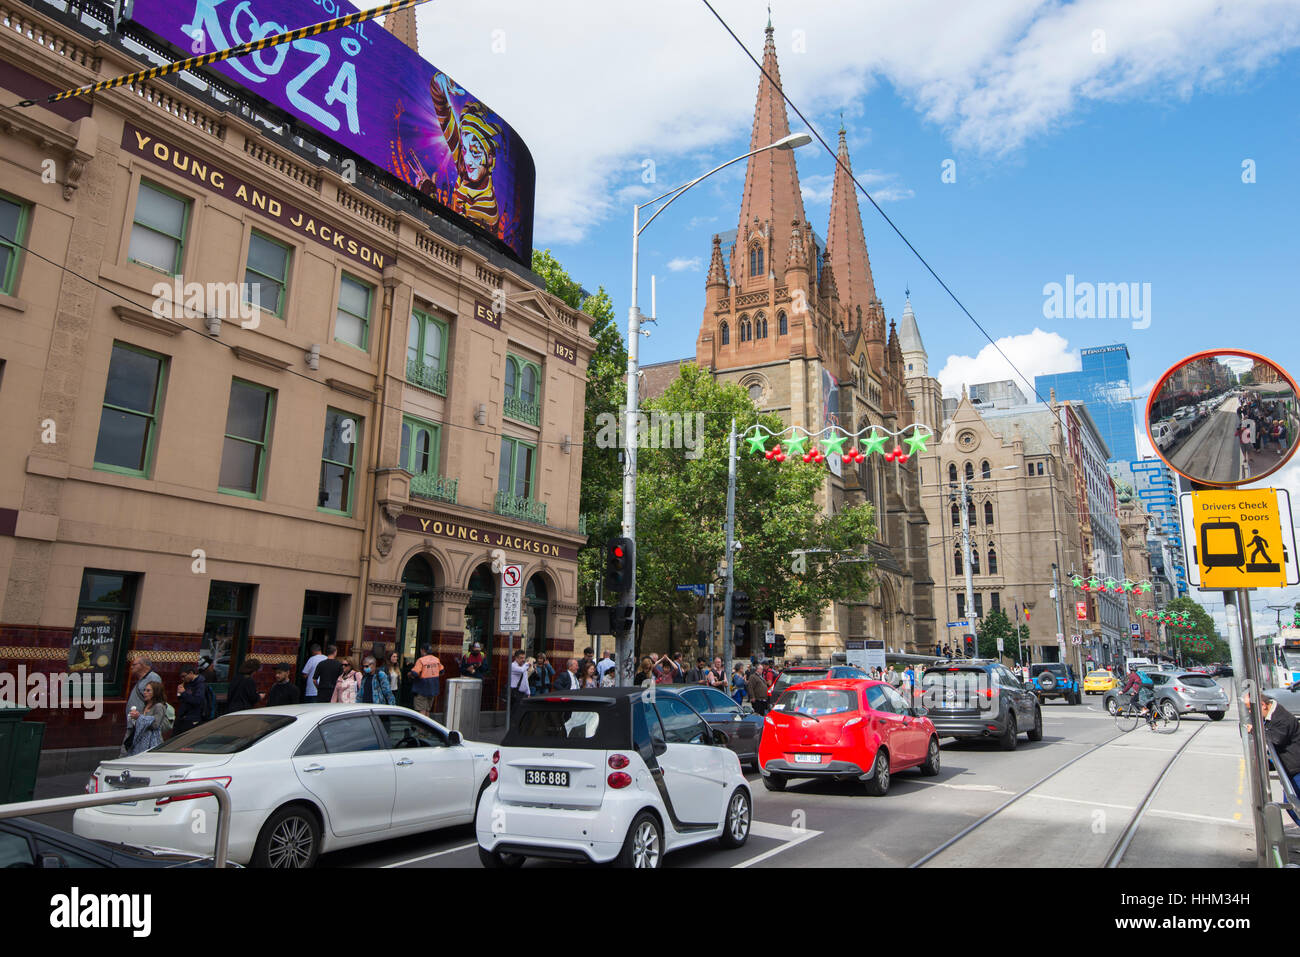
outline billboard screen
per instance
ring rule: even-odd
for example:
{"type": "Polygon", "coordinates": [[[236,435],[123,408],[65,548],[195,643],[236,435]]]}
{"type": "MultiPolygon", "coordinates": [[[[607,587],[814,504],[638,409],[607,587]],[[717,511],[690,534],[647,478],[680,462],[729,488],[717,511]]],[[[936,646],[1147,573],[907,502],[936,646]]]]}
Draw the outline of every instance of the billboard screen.
{"type": "MultiPolygon", "coordinates": [[[[350,151],[389,172],[507,246],[525,265],[531,260],[535,167],[530,153],[518,134],[500,116],[372,20],[210,65],[213,70],[292,115],[350,151]]],[[[354,12],[355,8],[344,0],[134,0],[129,15],[136,24],[188,55],[215,51],[354,12]]]]}

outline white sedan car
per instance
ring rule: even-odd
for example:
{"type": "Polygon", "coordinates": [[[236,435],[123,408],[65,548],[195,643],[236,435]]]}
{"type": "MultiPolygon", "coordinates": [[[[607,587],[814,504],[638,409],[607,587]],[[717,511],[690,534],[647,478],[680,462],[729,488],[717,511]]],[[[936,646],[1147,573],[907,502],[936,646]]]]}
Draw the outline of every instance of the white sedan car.
{"type": "MultiPolygon", "coordinates": [[[[199,780],[218,780],[228,789],[232,807],[228,857],[236,863],[266,867],[311,867],[322,852],[473,821],[491,764],[492,746],[472,742],[413,711],[393,706],[317,704],[262,708],[219,717],[140,755],[103,762],[86,788],[93,793],[121,792],[128,799],[131,788],[199,780]]],[[[212,796],[185,796],[80,809],[73,818],[76,835],[132,845],[162,846],[208,855],[213,851],[218,804],[212,796]]]]}
{"type": "Polygon", "coordinates": [[[737,849],[746,843],[752,824],[751,794],[735,751],[730,750],[725,733],[714,729],[679,696],[668,694],[652,696],[637,688],[606,688],[554,693],[525,699],[500,748],[493,755],[489,787],[478,809],[476,829],[481,862],[488,867],[518,867],[528,857],[595,862],[616,862],[620,867],[659,868],[665,852],[715,839],[725,848],[737,849]]]}

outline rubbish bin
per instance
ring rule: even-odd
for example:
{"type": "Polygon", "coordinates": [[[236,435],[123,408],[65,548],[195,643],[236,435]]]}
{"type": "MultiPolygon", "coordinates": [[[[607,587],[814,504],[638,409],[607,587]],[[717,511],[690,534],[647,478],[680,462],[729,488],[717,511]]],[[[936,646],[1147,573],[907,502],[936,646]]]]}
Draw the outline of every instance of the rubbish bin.
{"type": "Polygon", "coordinates": [[[0,804],[33,800],[45,724],[38,722],[29,722],[22,720],[30,709],[19,707],[0,707],[0,804]]]}
{"type": "Polygon", "coordinates": [[[446,725],[449,729],[459,731],[463,739],[475,739],[479,734],[479,714],[483,683],[479,678],[452,678],[447,683],[446,725]]]}

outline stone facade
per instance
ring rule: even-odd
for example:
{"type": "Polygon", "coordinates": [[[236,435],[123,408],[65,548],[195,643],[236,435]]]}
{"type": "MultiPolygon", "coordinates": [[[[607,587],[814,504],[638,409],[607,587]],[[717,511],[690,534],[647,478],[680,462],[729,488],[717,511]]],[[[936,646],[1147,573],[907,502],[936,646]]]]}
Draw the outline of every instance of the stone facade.
{"type": "MultiPolygon", "coordinates": [[[[427,641],[451,668],[471,638],[484,642],[500,685],[509,638],[498,633],[493,555],[524,565],[525,635],[531,650],[570,651],[576,615],[583,410],[590,320],[545,292],[542,280],[486,242],[362,172],[356,183],[337,174],[338,156],[323,164],[315,149],[242,117],[187,82],[150,81],[55,105],[4,110],[0,198],[23,210],[15,284],[0,296],[0,381],[6,412],[0,426],[0,538],[0,668],[61,672],[72,666],[71,637],[107,605],[121,604],[121,638],[103,656],[109,702],[99,723],[67,711],[42,711],[48,748],[110,746],[121,739],[127,663],[137,655],[150,655],[172,698],[180,666],[214,650],[221,682],[247,657],[260,658],[263,687],[275,662],[300,663],[308,640],[333,641],[350,655],[396,648],[407,658],[427,641]],[[285,250],[283,308],[212,323],[212,309],[158,309],[159,288],[173,275],[137,261],[135,239],[146,190],[161,189],[184,208],[174,272],[182,281],[242,287],[255,234],[285,250]],[[235,386],[265,395],[254,491],[223,489],[242,446],[230,444],[235,386]],[[147,414],[122,413],[109,380],[126,352],[158,365],[147,414]],[[150,420],[140,468],[105,467],[122,446],[111,422],[150,420]],[[344,276],[367,289],[360,346],[346,342],[344,276]],[[95,570],[122,577],[123,587],[87,605],[95,570]],[[412,324],[442,332],[419,340],[408,367],[412,324]],[[502,453],[521,465],[502,488],[502,453]],[[507,375],[529,384],[507,398],[507,375]],[[420,342],[445,343],[425,361],[420,342]]],[[[0,32],[0,94],[7,104],[135,70],[140,64],[108,33],[20,8],[23,23],[0,32]]],[[[483,706],[497,708],[499,688],[488,687],[483,706]]]]}

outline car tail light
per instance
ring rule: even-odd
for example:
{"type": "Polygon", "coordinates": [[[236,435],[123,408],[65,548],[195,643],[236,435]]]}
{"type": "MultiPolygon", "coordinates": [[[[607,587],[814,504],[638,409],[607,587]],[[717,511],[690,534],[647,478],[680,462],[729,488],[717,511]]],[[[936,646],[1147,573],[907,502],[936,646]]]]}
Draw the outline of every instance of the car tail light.
{"type": "Polygon", "coordinates": [[[608,776],[607,782],[611,788],[618,789],[624,788],[628,786],[632,783],[632,779],[630,775],[622,771],[615,771],[608,776]]]}
{"type": "Polygon", "coordinates": [[[493,765],[499,764],[500,756],[500,752],[501,751],[497,750],[493,752],[492,761],[493,765]]]}
{"type": "MultiPolygon", "coordinates": [[[[212,795],[202,792],[160,798],[156,802],[157,806],[161,806],[182,801],[207,797],[212,795]]],[[[232,780],[231,776],[218,776],[183,780],[170,783],[187,784],[209,781],[217,782],[228,788],[232,780]]]]}
{"type": "Polygon", "coordinates": [[[608,764],[611,769],[620,770],[627,767],[630,762],[628,757],[622,754],[613,754],[608,759],[608,764]]]}
{"type": "Polygon", "coordinates": [[[497,768],[494,766],[489,769],[488,780],[491,782],[496,782],[499,776],[497,768]]]}
{"type": "Polygon", "coordinates": [[[985,697],[990,700],[994,698],[997,694],[997,690],[993,688],[985,689],[985,697]]]}

